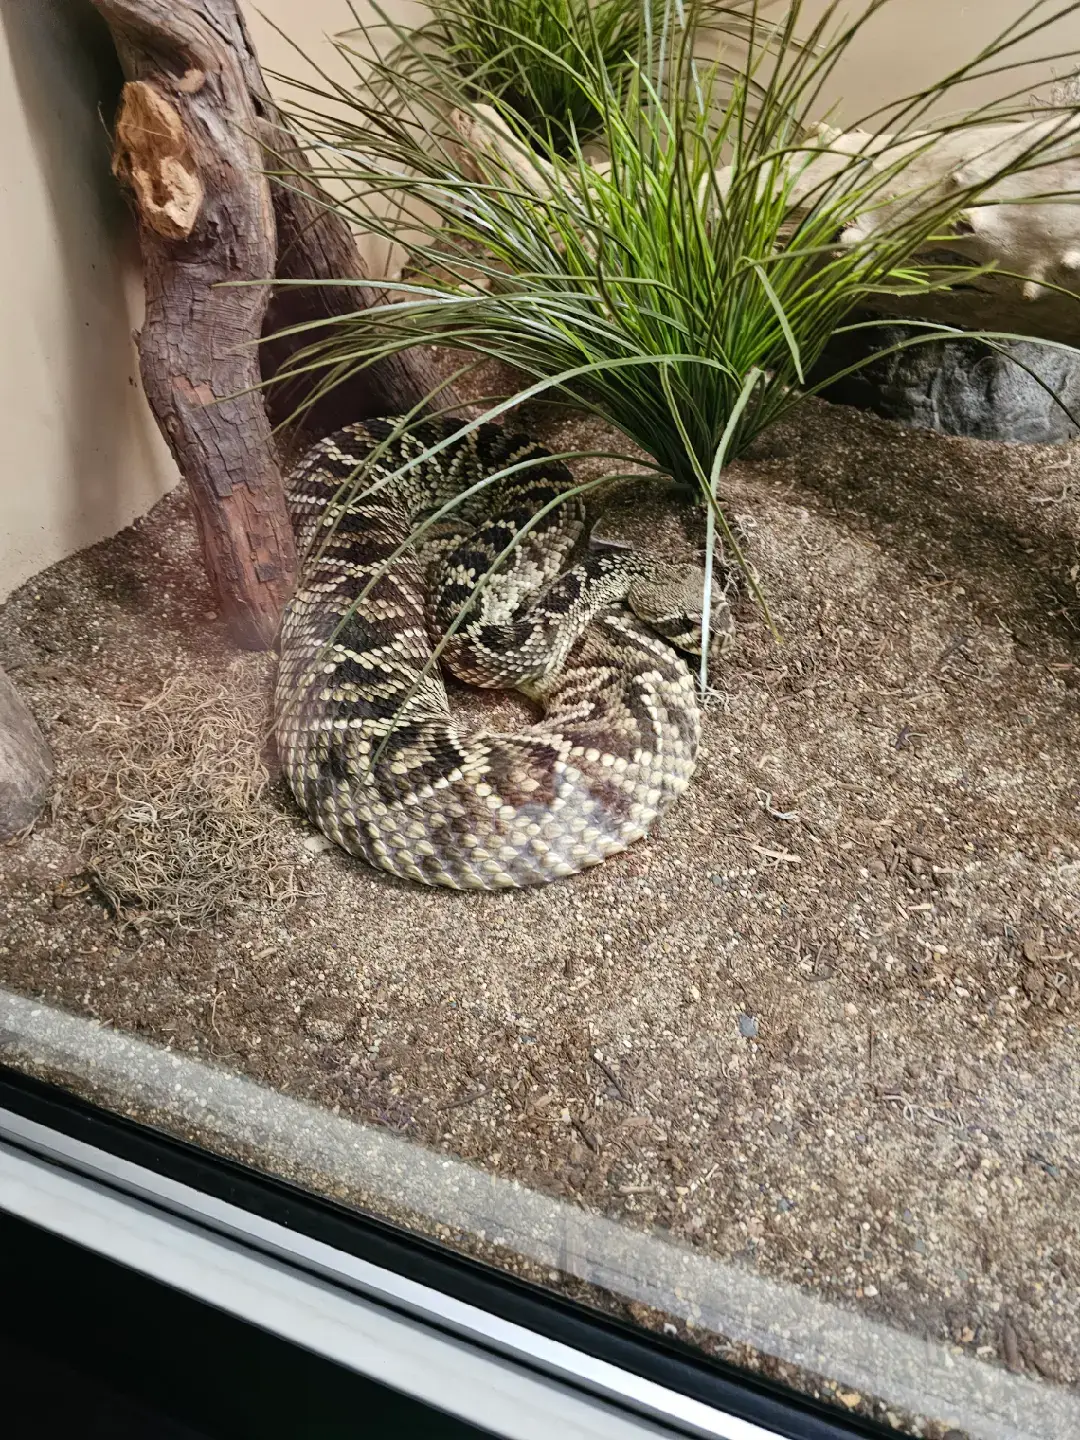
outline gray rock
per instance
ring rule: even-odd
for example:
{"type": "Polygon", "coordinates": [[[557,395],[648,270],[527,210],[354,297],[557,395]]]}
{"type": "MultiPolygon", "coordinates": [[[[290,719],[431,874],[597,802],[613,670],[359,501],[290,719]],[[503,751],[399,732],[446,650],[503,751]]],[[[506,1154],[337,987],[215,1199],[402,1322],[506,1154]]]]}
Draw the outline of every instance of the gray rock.
{"type": "Polygon", "coordinates": [[[306,1016],[303,1021],[305,1030],[313,1039],[327,1043],[340,1043],[344,1038],[348,1027],[343,1020],[330,1016],[314,1014],[306,1016]]]}
{"type": "MultiPolygon", "coordinates": [[[[869,362],[864,368],[826,388],[822,394],[831,401],[851,405],[917,427],[951,435],[1006,442],[1057,443],[1074,438],[1080,431],[1072,416],[1080,417],[1080,351],[1063,350],[1027,340],[1000,343],[1020,364],[973,338],[924,343],[869,362]],[[1053,394],[1048,392],[1029,371],[1036,373],[1053,394]]],[[[817,380],[920,331],[915,327],[892,324],[833,338],[812,377],[817,380]]]]}
{"type": "Polygon", "coordinates": [[[53,772],[53,762],[50,750],[34,717],[9,678],[0,669],[0,842],[10,839],[31,824],[44,804],[53,772]]]}
{"type": "Polygon", "coordinates": [[[738,1017],[738,1027],[741,1035],[746,1038],[756,1038],[759,1034],[757,1021],[753,1016],[743,1013],[738,1017]]]}

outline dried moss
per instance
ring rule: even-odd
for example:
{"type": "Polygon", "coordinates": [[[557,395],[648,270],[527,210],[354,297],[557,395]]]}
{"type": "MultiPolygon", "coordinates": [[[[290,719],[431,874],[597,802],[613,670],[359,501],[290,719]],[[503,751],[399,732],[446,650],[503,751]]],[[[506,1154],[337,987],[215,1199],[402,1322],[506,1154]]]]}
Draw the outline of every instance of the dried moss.
{"type": "Polygon", "coordinates": [[[269,804],[262,804],[271,782],[263,754],[268,716],[264,666],[253,658],[237,660],[219,677],[196,671],[174,673],[151,700],[119,706],[115,718],[98,722],[98,765],[91,776],[84,810],[92,819],[82,841],[90,880],[116,916],[182,926],[203,926],[247,906],[291,902],[299,894],[288,842],[269,804]]]}

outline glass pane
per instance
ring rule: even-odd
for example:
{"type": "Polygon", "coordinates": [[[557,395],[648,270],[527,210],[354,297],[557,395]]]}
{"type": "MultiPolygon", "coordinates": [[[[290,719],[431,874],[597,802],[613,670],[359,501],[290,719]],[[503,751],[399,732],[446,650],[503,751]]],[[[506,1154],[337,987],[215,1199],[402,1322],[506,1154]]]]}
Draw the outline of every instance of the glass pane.
{"type": "MultiPolygon", "coordinates": [[[[45,808],[14,823],[0,854],[0,1061],[651,1330],[901,1431],[935,1438],[1080,1435],[1080,1056],[1080,792],[1076,765],[1080,532],[1072,422],[1042,396],[1075,404],[1076,362],[1066,350],[1010,368],[998,351],[872,378],[843,405],[808,399],[724,467],[720,494],[745,543],[773,628],[747,585],[732,602],[735,640],[710,671],[694,777],[646,837],[582,873],[500,893],[461,893],[394,877],[348,854],[310,824],[292,798],[273,739],[276,655],[240,650],[207,573],[194,503],[152,421],[129,336],[142,322],[139,245],[113,176],[99,112],[112,117],[121,81],[110,36],[88,7],[5,7],[0,43],[14,213],[4,280],[5,533],[0,561],[0,664],[17,699],[0,690],[0,823],[34,746],[19,703],[37,718],[56,767],[45,808]]],[[[836,125],[854,124],[884,98],[930,84],[1014,19],[1012,5],[891,6],[828,81],[836,125]]],[[[600,556],[647,552],[698,567],[706,545],[704,507],[654,476],[592,495],[600,556]]],[[[626,437],[601,418],[532,401],[512,423],[572,461],[580,481],[625,468],[626,437]]],[[[1067,295],[1043,288],[1022,301],[991,284],[975,306],[960,293],[943,300],[945,321],[1071,342],[1076,326],[1067,295]]],[[[447,681],[454,715],[489,734],[537,724],[533,700],[447,681]]],[[[1075,15],[1023,52],[1066,56],[951,99],[967,107],[1069,74],[1080,27],[1075,15]]],[[[323,34],[350,23],[345,7],[264,0],[262,9],[311,55],[342,64],[323,34]]],[[[661,750],[673,721],[630,702],[603,711],[608,738],[653,727],[661,750]]],[[[250,28],[265,69],[311,74],[254,12],[250,28]]],[[[455,383],[475,403],[523,382],[494,365],[455,383]]],[[[1027,229],[1005,269],[1026,271],[1046,240],[1027,229]]],[[[1040,279],[1065,287],[1080,239],[1040,279]]],[[[785,343],[766,291],[755,290],[762,320],[785,343]]],[[[369,265],[402,263],[368,235],[369,265]]],[[[656,640],[667,667],[699,668],[656,640]]],[[[453,376],[462,356],[450,353],[432,373],[453,376]]]]}

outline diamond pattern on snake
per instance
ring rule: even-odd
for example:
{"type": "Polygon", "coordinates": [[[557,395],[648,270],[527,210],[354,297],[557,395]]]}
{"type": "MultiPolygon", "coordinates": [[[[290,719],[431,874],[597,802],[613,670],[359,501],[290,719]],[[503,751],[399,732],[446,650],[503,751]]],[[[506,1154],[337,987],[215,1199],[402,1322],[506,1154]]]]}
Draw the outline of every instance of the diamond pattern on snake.
{"type": "MultiPolygon", "coordinates": [[[[686,788],[695,766],[701,727],[696,685],[685,657],[700,652],[704,572],[632,550],[588,549],[585,508],[568,469],[533,440],[488,423],[461,434],[461,420],[424,420],[405,433],[402,420],[357,423],[317,443],[300,461],[289,480],[289,504],[302,561],[299,586],[283,617],[274,729],[288,782],[307,817],[346,852],[407,880],[460,889],[501,889],[542,884],[596,864],[640,839],[686,788]],[[436,641],[452,630],[440,662],[473,686],[516,690],[541,706],[541,719],[510,734],[456,722],[434,652],[436,641]],[[435,524],[431,543],[409,543],[419,520],[464,491],[472,492],[452,513],[452,525],[435,524]]],[[[712,589],[713,645],[720,651],[730,633],[731,572],[722,567],[712,589]]]]}

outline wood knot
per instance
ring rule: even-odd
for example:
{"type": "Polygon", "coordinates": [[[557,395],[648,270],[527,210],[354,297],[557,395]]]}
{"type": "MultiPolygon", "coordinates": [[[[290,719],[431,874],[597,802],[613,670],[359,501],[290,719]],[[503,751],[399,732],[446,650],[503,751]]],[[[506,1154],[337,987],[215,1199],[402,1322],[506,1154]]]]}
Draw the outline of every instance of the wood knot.
{"type": "Polygon", "coordinates": [[[196,67],[188,68],[176,83],[176,89],[180,92],[186,94],[193,94],[202,89],[206,81],[206,72],[196,67]]]}
{"type": "Polygon", "coordinates": [[[165,239],[186,239],[192,232],[201,208],[204,192],[181,115],[154,85],[141,80],[124,84],[116,127],[113,172],[131,186],[143,222],[165,239]]]}

